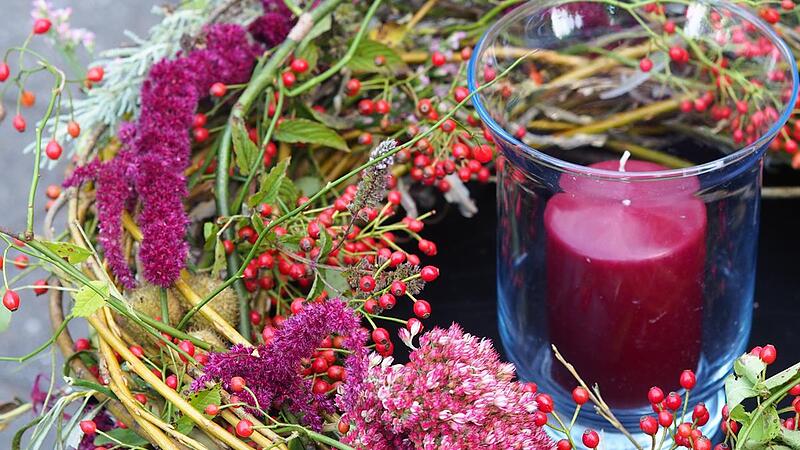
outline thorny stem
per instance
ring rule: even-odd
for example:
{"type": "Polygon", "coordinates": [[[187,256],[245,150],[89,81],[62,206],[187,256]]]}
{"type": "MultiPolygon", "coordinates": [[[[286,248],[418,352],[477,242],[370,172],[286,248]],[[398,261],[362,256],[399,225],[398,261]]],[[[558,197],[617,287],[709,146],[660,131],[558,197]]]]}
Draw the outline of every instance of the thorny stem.
{"type": "MultiPolygon", "coordinates": [[[[337,179],[329,182],[321,189],[304,203],[282,216],[272,221],[259,236],[246,256],[243,265],[239,266],[235,273],[210,293],[201,301],[191,308],[184,316],[178,326],[180,328],[187,323],[197,312],[217,295],[242,277],[246,264],[255,257],[260,245],[275,227],[293,218],[301,213],[320,198],[352,177],[405,149],[410,147],[420,140],[426,137],[454,115],[463,106],[472,100],[475,95],[492,86],[507,75],[528,57],[524,55],[515,61],[493,80],[478,87],[445,114],[425,132],[418,134],[410,140],[377,158],[369,160],[337,179]]],[[[227,167],[224,172],[227,176],[227,167]]],[[[249,321],[249,316],[245,319],[249,321]]]]}

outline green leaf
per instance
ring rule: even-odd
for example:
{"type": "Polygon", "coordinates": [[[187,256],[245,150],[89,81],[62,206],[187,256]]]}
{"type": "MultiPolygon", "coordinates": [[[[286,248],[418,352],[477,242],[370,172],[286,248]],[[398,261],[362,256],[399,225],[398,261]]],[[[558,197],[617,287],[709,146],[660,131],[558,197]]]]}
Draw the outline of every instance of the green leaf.
{"type": "Polygon", "coordinates": [[[748,354],[744,354],[734,362],[734,370],[735,374],[741,377],[744,377],[754,385],[755,385],[760,381],[761,373],[766,369],[766,365],[759,357],[748,354]]]}
{"type": "Polygon", "coordinates": [[[747,445],[754,444],[764,444],[772,440],[780,434],[780,419],[775,408],[770,406],[763,411],[761,415],[754,419],[748,440],[747,445]]]}
{"type": "Polygon", "coordinates": [[[232,134],[232,138],[236,163],[240,173],[243,175],[248,175],[251,168],[255,163],[259,153],[258,147],[251,141],[247,132],[243,121],[237,121],[233,123],[232,134]]]}
{"type": "Polygon", "coordinates": [[[743,377],[737,377],[733,375],[729,375],[725,380],[725,390],[728,408],[731,410],[742,403],[742,401],[748,398],[756,397],[758,393],[753,384],[747,379],[743,377]]]}
{"type": "Polygon", "coordinates": [[[62,258],[67,258],[68,262],[72,264],[76,264],[84,261],[91,256],[91,251],[71,243],[65,242],[53,242],[43,241],[42,244],[62,258]]]}
{"type": "Polygon", "coordinates": [[[75,302],[73,307],[72,314],[77,317],[88,317],[95,313],[100,308],[104,305],[109,296],[109,287],[107,283],[95,280],[90,282],[92,286],[83,286],[73,295],[75,302]]]}
{"type": "Polygon", "coordinates": [[[205,222],[203,232],[205,242],[204,243],[204,251],[208,252],[212,251],[214,247],[217,240],[217,234],[219,231],[219,227],[215,224],[211,222],[205,222]]]}
{"type": "Polygon", "coordinates": [[[379,72],[387,70],[394,72],[404,67],[405,64],[400,56],[391,48],[381,43],[367,39],[363,39],[359,44],[353,57],[346,65],[354,71],[363,72],[379,72]],[[382,56],[385,60],[384,64],[379,66],[374,63],[377,56],[382,56]]]}
{"type": "Polygon", "coordinates": [[[215,239],[214,256],[214,261],[212,267],[211,275],[214,279],[218,278],[221,272],[226,266],[226,253],[222,239],[215,239]]]}
{"type": "MultiPolygon", "coordinates": [[[[308,46],[313,45],[312,41],[318,37],[331,29],[332,21],[330,13],[318,21],[298,45],[297,50],[298,54],[304,52],[308,46]]],[[[314,67],[309,62],[310,67],[314,67]]]]}
{"type": "Polygon", "coordinates": [[[355,120],[322,112],[310,107],[306,102],[297,101],[297,110],[304,115],[304,116],[322,123],[331,128],[337,130],[344,130],[353,128],[356,124],[355,120]]]}
{"type": "Polygon", "coordinates": [[[261,203],[273,204],[276,200],[280,192],[282,182],[286,177],[286,171],[289,165],[290,159],[286,159],[277,163],[266,175],[262,177],[260,184],[259,191],[248,199],[248,206],[253,207],[261,203]]]}
{"type": "Polygon", "coordinates": [[[792,366],[776,374],[769,378],[765,381],[765,385],[767,389],[772,390],[783,385],[797,376],[800,372],[800,363],[797,363],[792,366]]]}
{"type": "Polygon", "coordinates": [[[332,270],[319,270],[325,281],[324,283],[335,291],[328,294],[332,297],[338,296],[346,292],[350,291],[350,286],[347,280],[340,271],[332,270]]]}
{"type": "Polygon", "coordinates": [[[744,409],[743,405],[740,404],[733,408],[729,410],[729,418],[738,422],[743,423],[749,421],[750,415],[744,409]]]}
{"type": "MultiPolygon", "coordinates": [[[[213,404],[219,405],[221,401],[220,389],[220,385],[216,385],[211,388],[199,391],[193,394],[188,400],[191,406],[202,413],[208,405],[213,404]]],[[[187,416],[183,416],[176,422],[176,429],[183,434],[187,434],[190,433],[194,426],[194,422],[187,416]]],[[[211,418],[211,416],[206,415],[207,418],[211,418]]]]}
{"type": "Polygon", "coordinates": [[[781,427],[780,432],[780,440],[794,450],[800,450],[800,431],[795,430],[791,430],[781,427]]]}
{"type": "Polygon", "coordinates": [[[128,446],[135,447],[143,447],[149,444],[148,440],[143,438],[131,429],[116,428],[104,433],[114,439],[111,439],[105,436],[99,435],[95,438],[94,444],[100,446],[108,444],[116,444],[121,443],[128,446]]]}
{"type": "Polygon", "coordinates": [[[303,195],[309,197],[315,194],[322,189],[323,185],[323,181],[319,177],[311,176],[305,176],[307,177],[302,177],[294,181],[295,187],[297,187],[303,195]]]}
{"type": "Polygon", "coordinates": [[[327,231],[324,227],[320,227],[320,246],[319,260],[324,260],[322,259],[327,258],[333,246],[333,241],[327,231]]]}
{"type": "Polygon", "coordinates": [[[349,151],[347,144],[343,138],[332,129],[320,123],[305,119],[299,118],[287,120],[280,124],[275,131],[274,135],[274,139],[281,142],[315,144],[344,151],[349,151]]]}

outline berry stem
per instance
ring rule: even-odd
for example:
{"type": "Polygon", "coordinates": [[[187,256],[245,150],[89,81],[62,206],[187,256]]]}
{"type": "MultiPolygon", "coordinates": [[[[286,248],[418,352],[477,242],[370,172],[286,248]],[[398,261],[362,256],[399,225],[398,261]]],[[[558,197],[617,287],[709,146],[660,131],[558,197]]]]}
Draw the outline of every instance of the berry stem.
{"type": "Polygon", "coordinates": [[[279,95],[276,106],[275,111],[263,140],[261,143],[259,153],[250,169],[247,179],[243,184],[231,208],[234,213],[239,211],[244,201],[244,197],[247,195],[248,189],[258,171],[258,165],[263,163],[264,156],[267,146],[271,139],[279,118],[281,115],[285,97],[285,90],[282,82],[279,78],[279,95]]]}
{"type": "Polygon", "coordinates": [[[28,200],[27,211],[27,223],[24,237],[26,241],[32,240],[34,236],[33,228],[34,224],[34,207],[37,187],[39,182],[40,174],[43,132],[54,111],[57,100],[59,98],[64,87],[65,79],[64,73],[55,67],[43,61],[41,62],[56,78],[55,86],[52,91],[49,103],[43,118],[36,127],[36,142],[34,154],[34,166],[28,200]]]}
{"type": "MultiPolygon", "coordinates": [[[[307,208],[319,199],[352,177],[405,149],[413,146],[417,142],[430,134],[448,119],[454,115],[458,109],[471,101],[473,96],[490,87],[503,78],[526,59],[528,55],[523,55],[514,62],[493,80],[478,87],[448,112],[441,117],[437,123],[424,133],[420,133],[410,140],[377,158],[371,159],[335,180],[329,182],[321,189],[302,204],[280,217],[272,221],[259,236],[245,257],[244,264],[240,266],[236,272],[200,301],[193,306],[184,316],[177,328],[181,329],[197,312],[217,295],[236,281],[241,279],[247,263],[255,257],[260,245],[273,229],[300,214],[307,208]]],[[[227,166],[217,181],[223,178],[227,179],[227,166]]],[[[218,168],[222,165],[222,158],[219,157],[218,168]]],[[[244,320],[249,323],[249,311],[244,320]]],[[[223,145],[230,140],[230,136],[223,141],[223,145]]],[[[221,146],[220,156],[224,153],[221,146]]],[[[227,181],[224,187],[227,193],[227,181]]],[[[323,6],[319,6],[315,11],[323,6]]]]}
{"type": "Polygon", "coordinates": [[[374,0],[366,14],[359,29],[345,55],[326,71],[308,80],[294,89],[290,90],[287,94],[290,98],[301,94],[318,85],[334,75],[338,74],[343,67],[352,59],[360,43],[366,34],[369,24],[377,9],[383,0],[374,0]]]}

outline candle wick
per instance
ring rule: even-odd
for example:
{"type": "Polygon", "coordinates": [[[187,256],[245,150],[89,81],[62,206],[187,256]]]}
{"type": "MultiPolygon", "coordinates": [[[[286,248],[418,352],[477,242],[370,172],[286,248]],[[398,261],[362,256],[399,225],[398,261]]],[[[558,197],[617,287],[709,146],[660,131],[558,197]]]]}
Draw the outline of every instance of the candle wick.
{"type": "Polygon", "coordinates": [[[619,164],[619,172],[626,172],[625,167],[628,160],[630,158],[631,154],[630,152],[626,150],[620,159],[619,164]]]}

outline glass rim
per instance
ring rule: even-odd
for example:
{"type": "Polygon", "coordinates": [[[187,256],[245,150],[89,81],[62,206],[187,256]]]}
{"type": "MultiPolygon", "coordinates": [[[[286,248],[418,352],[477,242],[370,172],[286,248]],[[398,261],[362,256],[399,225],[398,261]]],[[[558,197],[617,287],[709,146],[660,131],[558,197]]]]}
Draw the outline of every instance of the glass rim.
{"type": "MultiPolygon", "coordinates": [[[[641,180],[670,179],[689,177],[720,170],[753,155],[766,148],[769,143],[778,133],[790,117],[798,98],[798,87],[800,83],[797,64],[792,52],[784,40],[778,36],[772,28],[748,10],[727,0],[715,1],[699,0],[695,2],[729,10],[743,20],[752,23],[780,52],[784,59],[788,62],[791,73],[792,87],[790,98],[784,105],[777,120],[753,142],[742,147],[729,154],[708,162],[687,167],[656,171],[622,172],[595,168],[566,161],[548,154],[524,143],[511,134],[492,117],[483,102],[481,91],[472,96],[472,102],[481,119],[488,127],[491,133],[521,148],[526,155],[532,157],[538,162],[565,173],[609,179],[641,180]]],[[[604,3],[604,0],[548,0],[540,2],[529,2],[516,8],[499,19],[488,28],[476,45],[467,67],[467,80],[470,91],[474,92],[477,88],[477,62],[481,59],[487,44],[524,14],[529,12],[563,4],[583,2],[604,3]]],[[[689,3],[676,0],[667,0],[667,3],[689,3]]]]}

